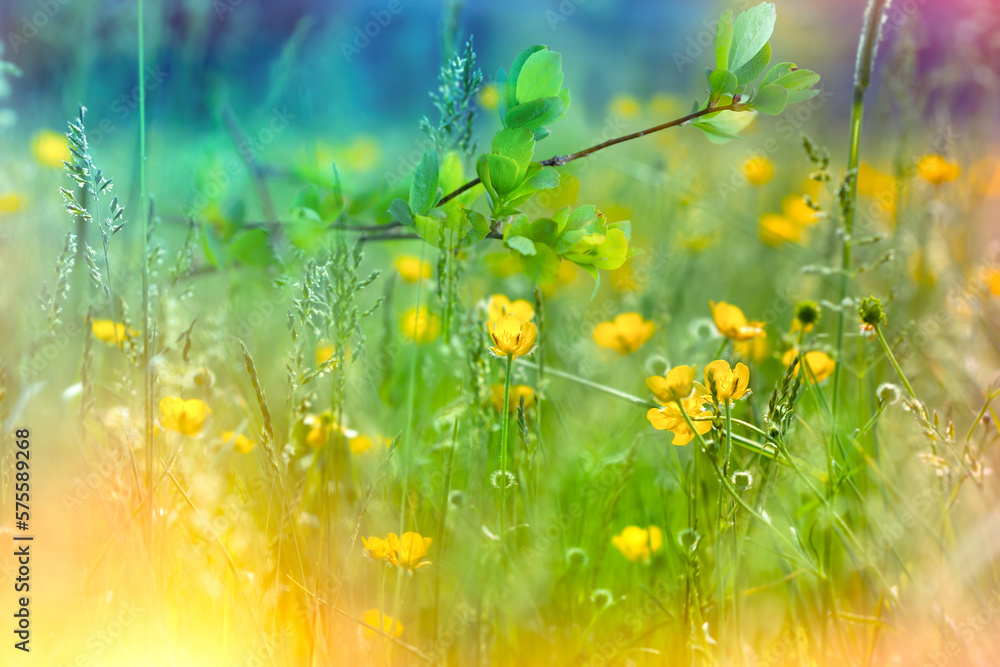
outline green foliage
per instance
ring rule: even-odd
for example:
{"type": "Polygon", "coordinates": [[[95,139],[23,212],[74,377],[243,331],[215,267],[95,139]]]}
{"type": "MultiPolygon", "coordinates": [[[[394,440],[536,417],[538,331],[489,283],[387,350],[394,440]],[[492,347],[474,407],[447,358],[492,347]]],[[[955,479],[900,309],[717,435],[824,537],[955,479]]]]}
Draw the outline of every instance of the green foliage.
{"type": "Polygon", "coordinates": [[[543,45],[534,45],[522,51],[513,62],[509,75],[502,68],[497,75],[497,87],[503,91],[498,106],[501,120],[505,128],[525,128],[532,132],[537,141],[551,134],[547,127],[562,118],[568,109],[570,102],[570,92],[562,87],[563,79],[561,54],[551,51],[543,45]]]}

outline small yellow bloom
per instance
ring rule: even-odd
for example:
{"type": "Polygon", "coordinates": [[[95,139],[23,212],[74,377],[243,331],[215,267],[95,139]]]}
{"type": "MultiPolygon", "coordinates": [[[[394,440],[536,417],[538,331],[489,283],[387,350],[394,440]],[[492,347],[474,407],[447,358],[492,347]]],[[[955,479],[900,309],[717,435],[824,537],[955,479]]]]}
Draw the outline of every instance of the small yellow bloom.
{"type": "Polygon", "coordinates": [[[647,385],[654,395],[655,400],[662,405],[667,406],[689,397],[694,389],[695,366],[675,366],[665,376],[656,376],[648,377],[646,381],[647,385]]]}
{"type": "Polygon", "coordinates": [[[746,161],[743,165],[743,171],[747,179],[752,185],[759,186],[765,185],[772,180],[774,173],[774,167],[770,160],[765,157],[755,157],[746,161]]]}
{"type": "Polygon", "coordinates": [[[441,322],[438,316],[430,312],[426,305],[419,308],[411,308],[404,312],[400,324],[403,335],[418,343],[427,343],[433,341],[440,334],[441,322]]]}
{"type": "Polygon", "coordinates": [[[416,570],[431,564],[423,558],[427,553],[434,539],[427,537],[423,537],[419,534],[414,532],[404,532],[401,538],[392,533],[388,534],[387,539],[389,550],[387,557],[389,562],[393,565],[409,571],[416,570]]]}
{"type": "Polygon", "coordinates": [[[736,356],[743,359],[754,362],[760,362],[767,358],[770,352],[770,346],[766,336],[762,335],[747,341],[735,341],[733,344],[733,349],[736,356]]]}
{"type": "Polygon", "coordinates": [[[71,161],[71,154],[69,150],[69,141],[67,137],[57,132],[49,130],[41,130],[32,137],[31,148],[35,158],[42,166],[59,169],[63,168],[63,161],[71,161]]]}
{"type": "Polygon", "coordinates": [[[634,562],[646,562],[650,560],[651,556],[662,548],[662,531],[657,526],[650,526],[646,528],[641,528],[637,526],[628,526],[618,535],[612,536],[612,543],[627,560],[634,562]]]}
{"type": "Polygon", "coordinates": [[[917,173],[925,180],[929,183],[936,186],[957,179],[961,173],[961,169],[957,162],[950,162],[940,155],[934,154],[930,154],[922,157],[917,164],[917,173]]]}
{"type": "Polygon", "coordinates": [[[493,110],[497,108],[499,100],[499,92],[494,84],[488,84],[481,87],[477,95],[477,99],[480,105],[485,109],[493,110]]]}
{"type": "Polygon", "coordinates": [[[372,449],[377,442],[382,444],[387,448],[391,443],[391,439],[381,436],[372,437],[365,435],[359,435],[349,439],[348,445],[353,455],[357,455],[361,454],[372,449]]]}
{"type": "MultiPolygon", "coordinates": [[[[524,385],[512,385],[510,392],[510,398],[508,407],[508,411],[515,411],[521,403],[522,397],[524,401],[524,409],[527,410],[535,405],[536,397],[534,391],[530,386],[524,385]]],[[[491,390],[492,405],[497,412],[502,412],[504,389],[504,384],[500,383],[492,385],[491,390]]]]}
{"type": "Polygon", "coordinates": [[[716,396],[722,401],[727,400],[734,401],[743,398],[749,390],[749,368],[742,363],[737,363],[735,369],[731,368],[729,362],[725,360],[717,360],[708,364],[704,369],[705,392],[711,394],[710,389],[714,386],[716,396]]]}
{"type": "Polygon", "coordinates": [[[748,321],[740,308],[725,302],[710,302],[713,318],[717,328],[722,335],[735,341],[742,342],[764,335],[764,323],[755,321],[748,321]]]}
{"type": "Polygon", "coordinates": [[[496,294],[491,296],[487,306],[488,316],[489,320],[495,322],[505,316],[510,315],[515,317],[523,323],[531,321],[535,314],[532,304],[525,300],[518,300],[511,302],[509,298],[501,294],[496,294]]]}
{"type": "Polygon", "coordinates": [[[12,213],[17,211],[23,206],[23,199],[17,192],[5,195],[0,195],[0,213],[12,213]]]}
{"type": "Polygon", "coordinates": [[[401,622],[389,616],[384,614],[379,609],[371,609],[362,614],[362,621],[370,627],[362,627],[361,629],[363,638],[368,641],[375,641],[385,637],[371,628],[377,628],[387,635],[396,638],[402,635],[404,628],[401,622]]]}
{"type": "Polygon", "coordinates": [[[771,247],[777,247],[785,243],[798,243],[802,240],[803,227],[794,220],[782,214],[772,213],[764,213],[759,220],[759,237],[763,243],[771,247]]]}
{"type": "Polygon", "coordinates": [[[620,314],[611,322],[603,322],[597,325],[592,334],[595,342],[602,347],[614,350],[623,355],[636,351],[653,336],[656,328],[653,322],[644,320],[640,314],[632,312],[620,314]]]}
{"type": "Polygon", "coordinates": [[[389,562],[389,553],[391,549],[388,539],[374,537],[362,538],[365,556],[376,562],[382,561],[389,562]]]}
{"type": "Polygon", "coordinates": [[[334,344],[327,342],[321,341],[317,343],[315,351],[315,357],[316,367],[320,366],[334,355],[336,350],[334,344]]]}
{"type": "Polygon", "coordinates": [[[92,333],[95,338],[109,345],[117,345],[122,348],[125,343],[133,340],[139,335],[138,331],[129,328],[127,332],[124,323],[116,323],[110,320],[92,320],[92,333]]]}
{"type": "MultiPolygon", "coordinates": [[[[808,352],[803,355],[803,362],[807,365],[812,376],[818,384],[830,376],[833,372],[835,368],[835,362],[830,356],[821,351],[814,350],[808,352]]],[[[787,366],[791,364],[800,352],[796,349],[792,348],[785,353],[782,360],[783,364],[787,366]]],[[[795,374],[798,374],[799,368],[796,368],[795,374]]]]}
{"type": "Polygon", "coordinates": [[[342,162],[356,171],[364,171],[376,166],[380,158],[380,146],[374,138],[366,135],[362,135],[357,137],[348,145],[342,151],[342,162]]]}
{"type": "Polygon", "coordinates": [[[782,201],[782,210],[785,216],[796,224],[802,226],[814,224],[818,219],[818,213],[806,203],[805,199],[802,195],[788,194],[782,201]]]}
{"type": "Polygon", "coordinates": [[[205,420],[211,411],[205,403],[198,399],[185,400],[175,396],[161,398],[159,405],[161,416],[160,422],[165,429],[175,431],[193,437],[199,433],[205,420]]]}
{"type": "MultiPolygon", "coordinates": [[[[670,430],[674,435],[672,442],[675,446],[683,446],[689,443],[695,436],[689,427],[681,411],[678,403],[672,403],[659,409],[651,408],[647,413],[647,418],[656,430],[670,430]]],[[[710,418],[713,414],[705,408],[704,404],[711,398],[705,395],[704,389],[699,387],[692,396],[682,401],[684,408],[693,423],[698,434],[705,435],[711,428],[710,418]]]]}
{"type": "Polygon", "coordinates": [[[232,441],[234,450],[239,453],[247,453],[253,450],[255,443],[245,436],[241,434],[237,434],[232,431],[226,431],[221,434],[223,441],[227,442],[232,441]]]}
{"type": "Polygon", "coordinates": [[[415,256],[401,256],[396,259],[396,267],[397,271],[403,280],[412,283],[416,283],[422,279],[429,279],[432,275],[432,267],[430,263],[415,256]]]}
{"type": "Polygon", "coordinates": [[[514,315],[506,315],[495,321],[487,321],[487,328],[493,344],[490,348],[491,353],[500,358],[524,356],[530,354],[534,348],[537,330],[533,322],[523,322],[514,315]]]}
{"type": "Polygon", "coordinates": [[[641,114],[641,105],[638,99],[631,95],[626,94],[622,94],[613,98],[610,102],[608,108],[609,115],[619,117],[623,120],[630,120],[635,118],[641,114]]]}
{"type": "Polygon", "coordinates": [[[1000,296],[1000,270],[994,270],[989,273],[987,285],[989,290],[994,296],[1000,296]]]}

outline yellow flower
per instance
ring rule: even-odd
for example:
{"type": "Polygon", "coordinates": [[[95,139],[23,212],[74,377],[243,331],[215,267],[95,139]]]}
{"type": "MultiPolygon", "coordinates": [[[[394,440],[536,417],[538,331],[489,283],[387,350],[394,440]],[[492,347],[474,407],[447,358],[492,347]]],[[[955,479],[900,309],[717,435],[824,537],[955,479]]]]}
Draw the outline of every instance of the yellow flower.
{"type": "Polygon", "coordinates": [[[505,316],[510,315],[515,317],[523,323],[531,321],[535,313],[532,305],[527,300],[518,300],[511,302],[509,298],[501,294],[496,294],[491,296],[487,306],[488,316],[489,320],[495,322],[505,316]]]}
{"type": "Polygon", "coordinates": [[[618,535],[612,536],[612,543],[627,560],[634,562],[645,562],[650,560],[652,554],[662,549],[662,531],[657,526],[650,526],[646,528],[641,528],[637,526],[628,526],[618,535]]]}
{"type": "Polygon", "coordinates": [[[630,120],[640,115],[641,111],[641,105],[638,99],[631,95],[626,94],[622,94],[613,98],[610,102],[608,108],[609,115],[613,116],[617,116],[624,120],[630,120]]]}
{"type": "Polygon", "coordinates": [[[747,320],[740,308],[725,302],[710,302],[713,318],[717,328],[722,335],[735,341],[742,342],[764,335],[764,324],[760,322],[747,320]]]}
{"type": "Polygon", "coordinates": [[[401,538],[392,533],[387,536],[389,551],[387,555],[388,561],[393,565],[409,571],[416,570],[431,564],[423,559],[433,542],[432,538],[424,537],[414,532],[404,532],[401,538]]]}
{"type": "Polygon", "coordinates": [[[371,609],[362,614],[362,621],[371,627],[362,627],[362,636],[368,641],[374,641],[384,638],[382,634],[381,635],[371,628],[377,628],[387,635],[397,638],[402,635],[404,628],[401,622],[389,616],[384,614],[379,609],[371,609]]]}
{"type": "Polygon", "coordinates": [[[797,243],[801,241],[803,228],[793,220],[785,215],[774,213],[764,213],[761,217],[759,223],[759,237],[763,243],[771,247],[777,247],[787,242],[797,243]]]}
{"type": "Polygon", "coordinates": [[[782,211],[787,218],[799,225],[810,225],[815,223],[818,218],[817,212],[808,205],[802,195],[788,194],[782,201],[782,211]]]}
{"type": "Polygon", "coordinates": [[[748,181],[753,185],[758,186],[762,186],[770,182],[774,175],[774,168],[772,162],[765,157],[755,157],[746,161],[743,165],[743,171],[748,181]]]}
{"type": "Polygon", "coordinates": [[[988,290],[995,296],[1000,296],[1000,270],[994,270],[990,272],[988,279],[988,290]]]}
{"type": "Polygon", "coordinates": [[[412,283],[416,283],[421,279],[429,279],[432,275],[432,268],[430,263],[415,256],[401,256],[396,259],[396,269],[400,276],[406,281],[412,283]]]}
{"type": "Polygon", "coordinates": [[[370,136],[362,135],[357,137],[348,145],[343,149],[342,156],[343,162],[356,171],[364,171],[373,167],[377,164],[380,158],[380,148],[376,140],[370,136]]]}
{"type": "Polygon", "coordinates": [[[425,343],[433,341],[440,333],[441,326],[440,317],[430,312],[426,305],[419,308],[411,308],[404,312],[401,321],[401,330],[404,336],[418,343],[425,343]]]}
{"type": "Polygon", "coordinates": [[[374,537],[362,538],[365,556],[374,561],[382,561],[389,562],[389,553],[391,549],[388,539],[374,537]]]}
{"type": "Polygon", "coordinates": [[[135,339],[139,335],[138,331],[129,328],[127,332],[124,323],[116,323],[110,320],[92,320],[92,333],[95,338],[109,345],[117,345],[122,348],[125,343],[135,339]]]}
{"type": "Polygon", "coordinates": [[[161,413],[160,422],[165,429],[175,431],[190,436],[196,436],[201,429],[205,420],[211,411],[205,403],[198,399],[185,400],[175,396],[161,398],[159,405],[161,413]]]}
{"type": "Polygon", "coordinates": [[[500,358],[524,356],[530,354],[533,349],[537,335],[537,330],[533,322],[524,322],[514,315],[506,315],[495,321],[487,321],[487,328],[493,344],[490,348],[491,353],[500,358]]]}
{"type": "Polygon", "coordinates": [[[331,343],[321,341],[317,343],[315,351],[315,357],[316,367],[320,366],[334,355],[335,351],[335,346],[331,343]]]}
{"type": "Polygon", "coordinates": [[[770,346],[766,336],[762,335],[747,341],[737,341],[733,343],[734,353],[740,358],[754,362],[760,362],[768,357],[770,350],[770,346]]]}
{"type": "MultiPolygon", "coordinates": [[[[694,438],[694,434],[689,427],[677,403],[672,403],[659,409],[651,408],[647,413],[647,418],[656,430],[670,430],[674,435],[672,444],[679,446],[686,445],[694,438]]],[[[704,407],[705,402],[711,398],[703,393],[703,388],[698,388],[692,396],[682,401],[685,411],[691,419],[697,433],[703,435],[711,429],[711,422],[708,418],[713,414],[704,407]]]]}
{"type": "Polygon", "coordinates": [[[690,396],[694,388],[695,366],[675,366],[665,376],[656,376],[648,377],[646,381],[647,385],[654,395],[655,400],[662,405],[667,406],[690,396]]]}
{"type": "MultiPolygon", "coordinates": [[[[508,411],[515,411],[521,403],[522,397],[524,401],[524,409],[527,410],[534,406],[536,399],[534,391],[530,386],[524,385],[512,385],[510,392],[510,398],[508,407],[508,411]]],[[[492,385],[491,390],[492,405],[497,412],[502,411],[504,391],[504,385],[500,383],[492,385]]]]}
{"type": "Polygon", "coordinates": [[[930,154],[922,157],[917,164],[917,173],[925,180],[929,183],[936,186],[956,179],[959,177],[961,170],[957,162],[949,162],[943,156],[935,154],[930,154]]]}
{"type": "Polygon", "coordinates": [[[237,434],[232,431],[226,431],[221,434],[223,441],[227,442],[232,441],[234,450],[239,453],[248,453],[255,447],[255,443],[245,436],[241,434],[237,434]]]}
{"type": "Polygon", "coordinates": [[[387,447],[391,444],[391,439],[381,436],[375,436],[375,438],[365,435],[359,435],[349,439],[348,445],[353,455],[358,455],[368,451],[378,442],[387,447]]]}
{"type": "Polygon", "coordinates": [[[497,108],[499,100],[499,92],[494,84],[487,84],[480,89],[477,95],[477,99],[479,103],[483,108],[493,110],[497,108]]]}
{"type": "Polygon", "coordinates": [[[61,169],[64,161],[70,161],[71,157],[68,138],[60,133],[49,130],[41,130],[32,137],[31,148],[35,158],[42,166],[61,169]]]}
{"type": "Polygon", "coordinates": [[[632,312],[620,314],[611,322],[603,322],[597,325],[593,332],[593,339],[599,346],[618,351],[622,356],[636,351],[653,336],[656,328],[653,322],[644,320],[640,314],[632,312]]]}
{"type": "Polygon", "coordinates": [[[728,400],[733,401],[741,399],[749,392],[749,368],[742,363],[737,363],[735,369],[731,368],[729,362],[725,360],[717,360],[708,364],[704,369],[705,392],[711,394],[710,390],[714,384],[716,396],[721,400],[728,400]]]}
{"type": "MultiPolygon", "coordinates": [[[[829,377],[833,372],[835,368],[835,361],[824,352],[815,350],[807,352],[803,357],[803,362],[808,366],[811,375],[815,377],[815,381],[819,383],[829,377]]],[[[787,366],[791,364],[799,354],[798,349],[792,348],[785,353],[782,360],[784,365],[787,366]]],[[[795,374],[798,374],[799,368],[795,368],[795,374]]]]}
{"type": "Polygon", "coordinates": [[[21,208],[23,204],[23,199],[18,193],[12,193],[7,195],[0,195],[0,213],[11,213],[15,212],[21,208]]]}

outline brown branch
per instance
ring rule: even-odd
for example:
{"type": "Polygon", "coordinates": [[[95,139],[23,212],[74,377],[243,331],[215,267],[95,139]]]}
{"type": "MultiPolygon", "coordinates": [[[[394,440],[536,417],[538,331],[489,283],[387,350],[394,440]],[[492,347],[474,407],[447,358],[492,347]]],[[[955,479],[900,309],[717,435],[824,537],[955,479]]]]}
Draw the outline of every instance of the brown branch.
{"type": "MultiPolygon", "coordinates": [[[[727,110],[742,110],[742,105],[737,103],[718,107],[710,107],[657,126],[612,139],[568,155],[552,157],[538,163],[544,166],[550,166],[559,167],[575,160],[590,156],[596,152],[615,145],[636,139],[662,130],[688,123],[693,120],[711,113],[727,110]]],[[[441,199],[439,205],[446,203],[475,186],[482,183],[478,177],[464,184],[441,199]]]]}

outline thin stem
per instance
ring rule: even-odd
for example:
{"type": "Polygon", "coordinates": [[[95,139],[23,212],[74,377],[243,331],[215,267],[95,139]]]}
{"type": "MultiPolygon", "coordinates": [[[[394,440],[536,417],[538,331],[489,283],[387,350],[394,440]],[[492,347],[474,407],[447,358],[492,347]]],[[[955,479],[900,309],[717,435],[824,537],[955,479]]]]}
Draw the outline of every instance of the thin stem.
{"type": "Polygon", "coordinates": [[[893,354],[890,347],[885,339],[880,326],[877,324],[873,326],[875,333],[890,364],[893,368],[906,390],[911,399],[918,400],[914,391],[893,354]]]}
{"type": "MultiPolygon", "coordinates": [[[[669,122],[623,136],[611,139],[601,143],[568,155],[555,156],[539,162],[542,166],[553,166],[558,167],[581,158],[587,157],[603,149],[673,127],[685,124],[695,119],[713,113],[727,110],[742,111],[742,104],[731,104],[717,107],[710,107],[687,115],[669,122]]],[[[438,205],[444,204],[481,183],[480,178],[474,178],[442,198],[438,205]]]]}
{"type": "Polygon", "coordinates": [[[512,367],[514,356],[508,354],[506,362],[506,373],[504,391],[504,402],[501,409],[502,421],[501,428],[501,445],[500,462],[501,466],[500,493],[500,538],[502,544],[505,537],[505,503],[507,483],[507,476],[506,461],[509,415],[509,402],[511,385],[512,367]]]}

